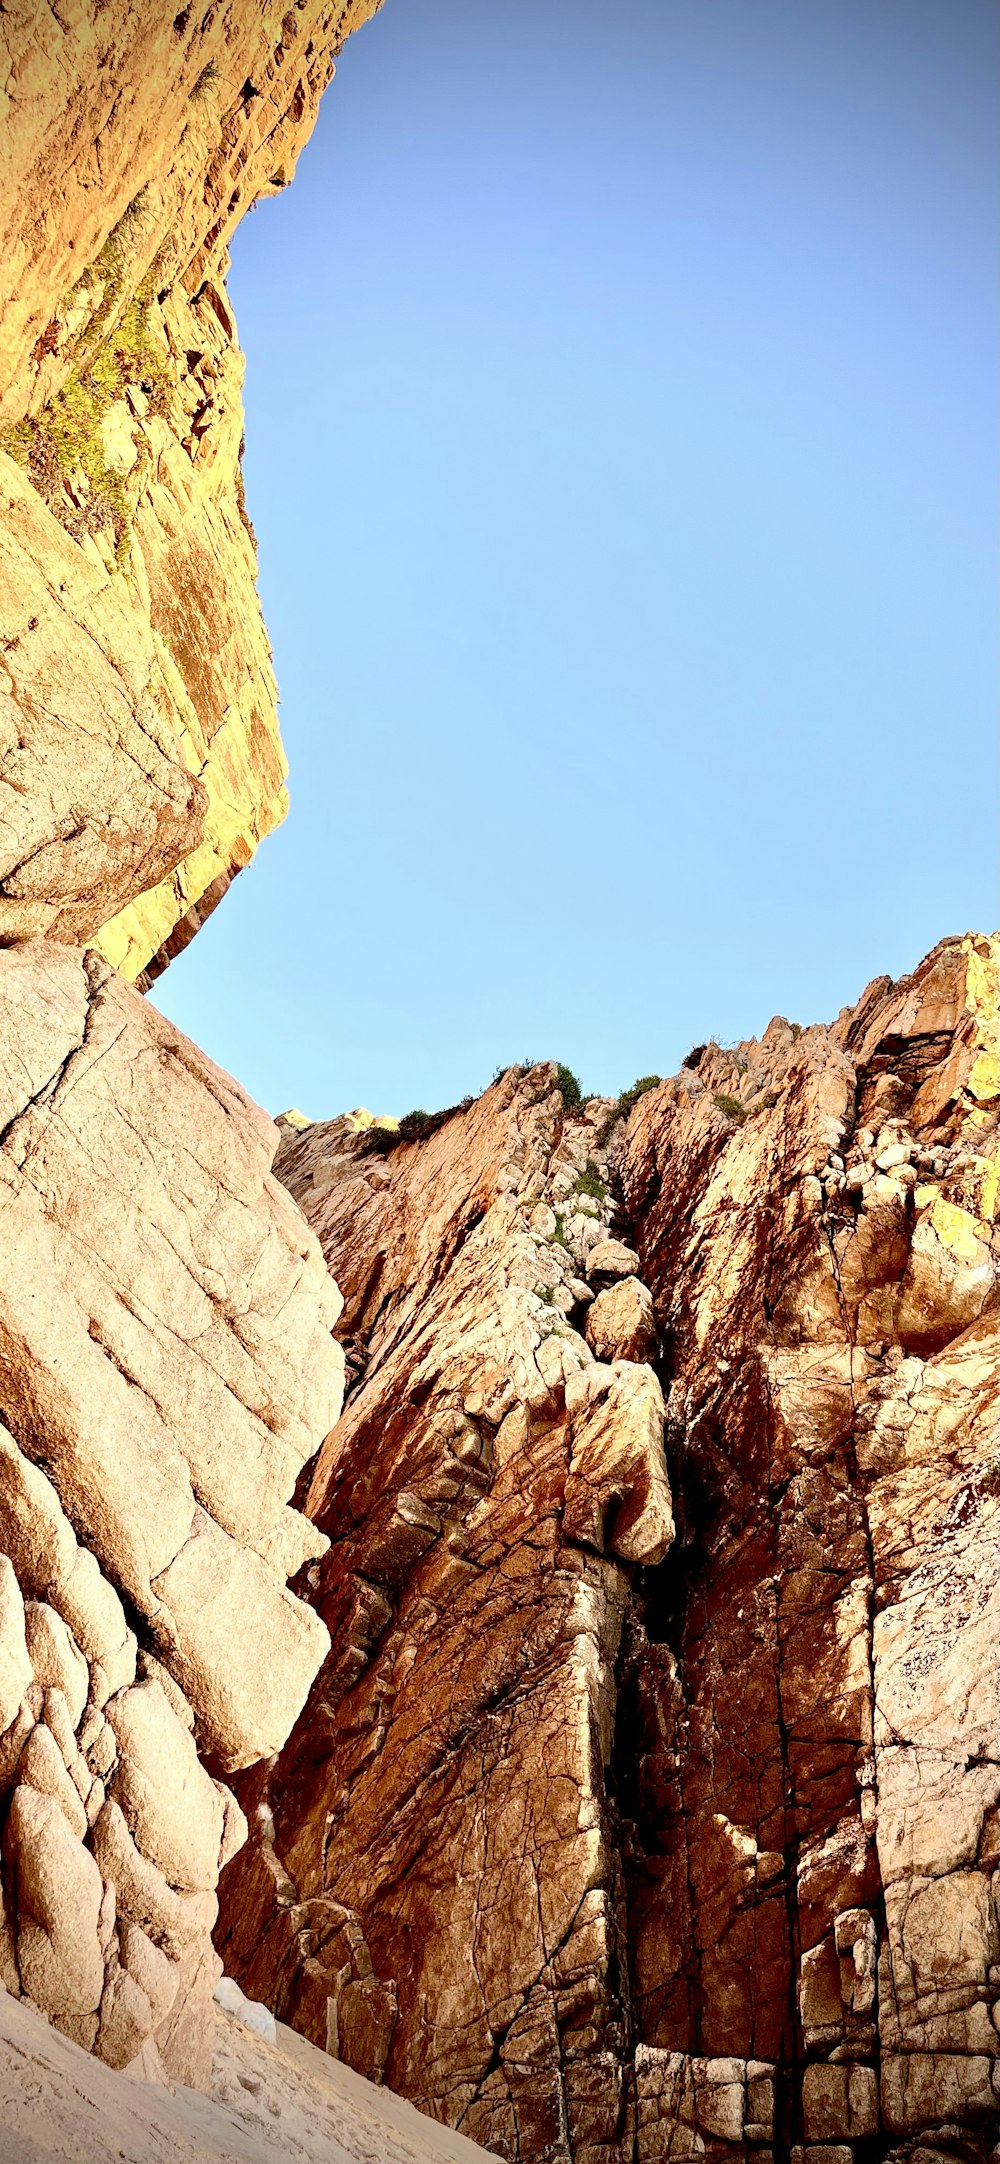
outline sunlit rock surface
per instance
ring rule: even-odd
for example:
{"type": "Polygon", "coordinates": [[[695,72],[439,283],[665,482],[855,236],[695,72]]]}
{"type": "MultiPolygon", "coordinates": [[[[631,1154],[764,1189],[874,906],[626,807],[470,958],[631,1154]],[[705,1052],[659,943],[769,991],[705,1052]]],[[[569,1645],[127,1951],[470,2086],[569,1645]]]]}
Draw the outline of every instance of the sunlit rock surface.
{"type": "Polygon", "coordinates": [[[242,361],[225,289],[228,241],[245,210],[289,180],[344,36],[373,13],[378,0],[297,0],[284,13],[255,0],[177,11],[148,0],[76,0],[64,9],[16,0],[0,16],[3,127],[0,391],[0,942],[39,935],[70,943],[93,940],[130,979],[157,972],[189,939],[287,807],[274,682],[256,591],[256,549],[242,502],[242,361]]]}
{"type": "Polygon", "coordinates": [[[314,1226],[343,1293],[348,1404],[313,1467],[306,1506],[332,1544],[298,1581],[332,1631],[332,1650],[280,1759],[242,1783],[252,1837],[225,1873],[218,1940],[227,1968],[303,2032],[508,2158],[709,2159],[989,2156],[997,2125],[996,1469],[993,1453],[996,956],[984,939],[947,940],[899,985],[882,978],[830,1027],[771,1023],[758,1044],[697,1047],[678,1076],[644,1093],[621,1120],[599,1102],[565,1116],[553,1068],[514,1071],[417,1139],[378,1138],[362,1118],[285,1125],[278,1169],[314,1226]]]}

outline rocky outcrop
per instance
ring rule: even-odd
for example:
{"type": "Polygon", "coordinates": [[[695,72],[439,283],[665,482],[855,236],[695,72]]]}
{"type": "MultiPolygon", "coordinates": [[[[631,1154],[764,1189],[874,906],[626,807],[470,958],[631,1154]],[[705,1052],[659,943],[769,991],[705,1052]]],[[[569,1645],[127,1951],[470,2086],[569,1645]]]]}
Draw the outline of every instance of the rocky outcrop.
{"type": "Polygon", "coordinates": [[[126,976],[148,981],[189,939],[287,806],[273,676],[255,589],[256,555],[240,481],[242,360],[225,291],[228,240],[244,211],[288,181],[344,37],[374,12],[379,0],[295,0],[284,12],[253,0],[179,11],[144,0],[81,0],[61,10],[15,0],[0,19],[5,157],[0,192],[4,245],[0,384],[0,943],[41,935],[62,942],[94,941],[126,976]]]}
{"type": "Polygon", "coordinates": [[[329,1334],[339,1304],[315,1240],[270,1169],[277,1133],[257,1107],[96,955],[36,940],[0,951],[0,1877],[0,1977],[10,1992],[28,1996],[64,2033],[117,2068],[144,2057],[186,2081],[206,2078],[217,1958],[210,1947],[219,1867],[244,1839],[243,1817],[222,1777],[281,1747],[329,1641],[322,1621],[287,1590],[286,1577],[325,1549],[325,1539],[287,1504],[298,1472],[339,1411],[344,1358],[329,1334]]]}
{"type": "Polygon", "coordinates": [[[378,1136],[355,1118],[286,1129],[277,1168],[315,1228],[343,1292],[348,1403],[312,1470],[306,1507],[332,1544],[298,1581],[332,1632],[332,1647],[288,1746],[240,1785],[252,1838],[225,1872],[218,1943],[230,1971],[307,2035],[513,2160],[797,2157],[815,2164],[947,2154],[985,2162],[997,2121],[995,1469],[987,1420],[996,1376],[990,1239],[995,1203],[995,963],[983,940],[947,941],[901,984],[880,980],[830,1028],[772,1023],[758,1044],[698,1047],[679,1076],[623,1103],[565,1110],[553,1068],[511,1072],[420,1140],[378,1136]]]}

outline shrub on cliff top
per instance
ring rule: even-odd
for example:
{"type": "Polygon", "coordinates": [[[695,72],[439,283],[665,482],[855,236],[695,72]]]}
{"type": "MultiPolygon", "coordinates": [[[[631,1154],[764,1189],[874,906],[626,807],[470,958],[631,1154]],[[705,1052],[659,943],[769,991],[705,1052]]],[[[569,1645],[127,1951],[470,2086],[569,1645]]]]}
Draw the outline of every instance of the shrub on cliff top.
{"type": "Polygon", "coordinates": [[[420,1109],[413,1109],[401,1118],[396,1128],[374,1126],[366,1131],[366,1141],[372,1153],[387,1154],[401,1143],[420,1141],[435,1131],[456,1114],[468,1110],[475,1100],[470,1095],[457,1103],[433,1113],[420,1109]]]}
{"type": "Polygon", "coordinates": [[[556,1070],[557,1086],[562,1096],[565,1109],[569,1110],[578,1107],[583,1101],[581,1088],[577,1077],[563,1063],[558,1063],[556,1070]]]}
{"type": "Polygon", "coordinates": [[[599,1147],[603,1147],[618,1121],[627,1118],[634,1106],[641,1096],[659,1085],[663,1077],[654,1074],[638,1078],[632,1086],[621,1094],[602,1122],[596,1138],[599,1147]]]}
{"type": "Polygon", "coordinates": [[[388,1154],[398,1143],[400,1139],[398,1128],[391,1129],[374,1125],[364,1130],[364,1141],[367,1152],[373,1154],[388,1154]]]}

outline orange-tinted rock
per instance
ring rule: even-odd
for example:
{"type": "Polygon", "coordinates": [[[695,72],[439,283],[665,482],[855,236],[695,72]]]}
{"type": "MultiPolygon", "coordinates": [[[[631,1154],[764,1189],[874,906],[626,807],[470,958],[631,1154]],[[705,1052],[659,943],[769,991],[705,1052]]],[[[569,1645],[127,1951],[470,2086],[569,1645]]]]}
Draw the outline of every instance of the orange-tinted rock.
{"type": "Polygon", "coordinates": [[[509,1075],[426,1138],[376,1152],[354,1119],[285,1130],[279,1164],[344,1288],[349,1403],[313,1469],[308,1504],[332,1546],[305,1576],[335,1647],[277,1767],[246,1788],[256,1833],[224,1879],[219,1944],[235,1974],[295,2023],[512,2159],[750,2158],[818,2145],[830,2164],[903,2140],[952,2141],[984,2164],[991,2137],[996,1949],[990,1886],[997,1859],[995,1486],[987,1458],[996,1363],[987,1269],[995,1201],[992,959],[984,941],[947,941],[902,985],[882,980],[830,1028],[771,1023],[759,1044],[705,1048],[679,1076],[646,1093],[600,1149],[601,1107],[563,1118],[549,1069],[509,1075]],[[622,1362],[601,1318],[637,1283],[654,1307],[656,1370],[622,1362]],[[653,1442],[638,1448],[613,1376],[663,1383],[669,1489],[653,1442]],[[371,2015],[340,2027],[340,2000],[362,1991],[371,2015]],[[590,1442],[585,1420],[603,1404],[606,1423],[590,1442]]]}
{"type": "Polygon", "coordinates": [[[585,1332],[588,1341],[599,1360],[645,1361],[653,1357],[656,1349],[656,1332],[653,1300],[648,1288],[636,1277],[630,1276],[608,1285],[599,1293],[587,1312],[585,1332]]]}
{"type": "Polygon", "coordinates": [[[312,1476],[308,1506],[332,1540],[330,1558],[307,1575],[336,1644],[293,1743],[266,1789],[247,1788],[254,1837],[232,1867],[219,1946],[228,1969],[320,2043],[330,2035],[355,2063],[489,2146],[542,2157],[558,2146],[567,2108],[600,2149],[614,2149],[630,2122],[625,2005],[615,1975],[621,1947],[621,1878],[604,1776],[612,1745],[614,1675],[631,1565],[660,1558],[673,1532],[662,1454],[663,1396],[649,1367],[599,1364],[574,1326],[583,1257],[611,1213],[590,1195],[601,1159],[592,1121],[565,1122],[552,1068],[509,1074],[425,1140],[378,1154],[350,1120],[285,1134],[279,1165],[337,1262],[354,1389],[312,1476]],[[367,2022],[353,2017],[362,1988],[372,2012],[367,2022]],[[262,1801],[276,1832],[260,1840],[262,1801]]]}
{"type": "Polygon", "coordinates": [[[882,984],[829,1032],[772,1025],[761,1045],[706,1053],[695,1071],[639,1101],[622,1145],[621,1174],[632,1230],[672,1349],[668,1445],[681,1538],[664,1598],[639,1615],[625,1696],[640,1736],[632,1795],[638,1841],[629,1901],[637,2022],[655,2046],[776,2060],[785,2069],[778,2095],[791,2138],[843,2143],[898,2128],[896,2053],[909,2064],[901,2088],[924,2098],[908,2125],[930,2137],[957,2115],[972,2145],[986,2130],[980,2106],[934,2105],[934,2053],[988,2051],[991,1933],[981,1840],[997,1798],[992,1703],[996,1674],[995,1572],[990,1560],[996,1504],[985,1476],[989,1403],[995,1387],[995,1324],[988,1318],[994,1123],[968,1078],[985,1051],[995,1009],[984,942],[948,942],[899,987],[882,984]],[[659,1666],[652,1638],[669,1644],[678,1668],[659,1666]],[[937,1277],[922,1264],[933,1227],[937,1277]],[[719,1098],[747,1109],[734,1125],[719,1098]],[[668,1775],[662,1741],[677,1753],[668,1775]]]}

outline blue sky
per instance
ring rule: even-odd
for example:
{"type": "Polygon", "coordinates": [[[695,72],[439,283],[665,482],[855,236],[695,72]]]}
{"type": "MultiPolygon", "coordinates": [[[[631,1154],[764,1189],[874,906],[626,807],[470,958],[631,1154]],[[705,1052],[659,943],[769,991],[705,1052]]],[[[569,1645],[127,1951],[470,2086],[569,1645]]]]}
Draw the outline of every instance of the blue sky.
{"type": "Polygon", "coordinates": [[[248,359],[246,480],[291,766],[292,813],[155,990],[156,1002],[272,1110],[433,1109],[485,1084],[498,1063],[554,1056],[600,1092],[676,1067],[694,1041],[757,1034],[775,1011],[804,1022],[831,1017],[877,973],[908,969],[938,937],[994,918],[994,7],[987,0],[618,0],[613,15],[595,0],[392,0],[346,49],[292,188],[248,217],[234,242],[231,290],[248,359]]]}

